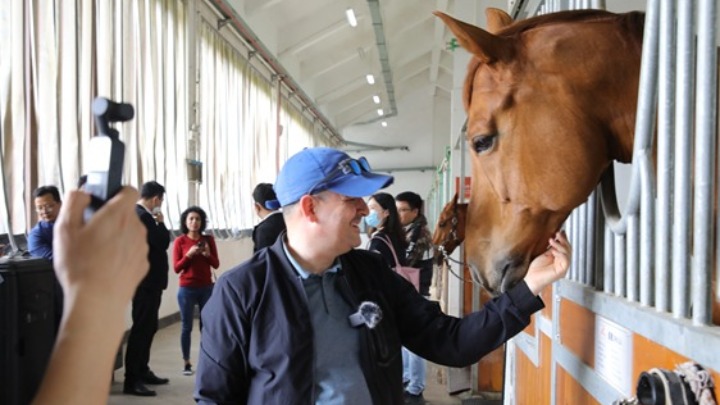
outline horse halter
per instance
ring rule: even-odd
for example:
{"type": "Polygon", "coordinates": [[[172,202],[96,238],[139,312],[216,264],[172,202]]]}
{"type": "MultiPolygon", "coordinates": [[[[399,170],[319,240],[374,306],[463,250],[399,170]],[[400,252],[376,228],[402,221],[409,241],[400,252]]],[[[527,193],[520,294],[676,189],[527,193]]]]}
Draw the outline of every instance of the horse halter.
{"type": "Polygon", "coordinates": [[[441,254],[446,262],[448,261],[452,261],[459,264],[465,264],[449,257],[449,255],[445,248],[446,245],[450,243],[454,243],[459,246],[463,241],[458,237],[457,228],[459,222],[458,211],[458,207],[455,203],[453,211],[453,215],[450,220],[451,222],[451,229],[450,231],[437,247],[438,250],[441,254]]]}
{"type": "Polygon", "coordinates": [[[461,265],[463,269],[466,264],[465,262],[451,258],[445,248],[445,245],[452,242],[459,246],[463,241],[458,236],[457,228],[459,223],[458,208],[457,204],[454,205],[453,215],[450,220],[452,225],[451,230],[439,245],[435,246],[440,254],[444,263],[445,263],[448,270],[451,274],[461,281],[476,284],[474,280],[467,280],[453,270],[451,263],[461,265]]]}

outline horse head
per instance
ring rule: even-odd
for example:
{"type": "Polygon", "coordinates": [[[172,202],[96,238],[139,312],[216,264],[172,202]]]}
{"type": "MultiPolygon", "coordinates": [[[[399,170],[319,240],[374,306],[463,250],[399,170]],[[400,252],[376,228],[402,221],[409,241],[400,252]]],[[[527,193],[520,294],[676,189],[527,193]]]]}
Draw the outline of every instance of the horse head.
{"type": "Polygon", "coordinates": [[[436,247],[435,256],[436,259],[442,259],[441,251],[449,255],[464,241],[465,237],[466,215],[468,205],[465,203],[458,203],[458,196],[456,193],[454,198],[444,206],[438,217],[437,223],[432,238],[432,244],[436,247]]]}
{"type": "Polygon", "coordinates": [[[546,250],[549,238],[559,230],[571,211],[586,200],[613,159],[627,162],[631,160],[642,43],[643,15],[639,13],[617,14],[594,10],[555,13],[515,22],[504,12],[491,8],[487,13],[488,25],[492,33],[437,12],[462,45],[472,54],[464,87],[463,98],[467,116],[467,137],[472,157],[472,194],[467,214],[466,243],[467,259],[472,269],[490,292],[499,293],[507,290],[523,278],[532,259],[546,250]]]}

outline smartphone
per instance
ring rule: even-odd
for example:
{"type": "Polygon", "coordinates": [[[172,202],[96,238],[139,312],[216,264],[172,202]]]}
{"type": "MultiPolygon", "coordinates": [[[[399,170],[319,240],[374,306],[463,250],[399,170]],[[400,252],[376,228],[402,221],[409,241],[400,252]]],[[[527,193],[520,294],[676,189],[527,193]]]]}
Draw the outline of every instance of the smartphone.
{"type": "Polygon", "coordinates": [[[86,221],[108,200],[114,196],[122,187],[122,180],[125,148],[124,142],[120,141],[118,131],[110,127],[109,123],[127,121],[134,117],[134,109],[132,105],[125,103],[118,103],[98,96],[93,102],[92,108],[96,123],[98,134],[91,139],[87,156],[86,166],[88,170],[83,189],[91,195],[91,203],[84,213],[84,217],[86,221]]]}
{"type": "Polygon", "coordinates": [[[201,241],[197,243],[197,246],[200,248],[204,248],[205,246],[205,241],[201,241]]]}

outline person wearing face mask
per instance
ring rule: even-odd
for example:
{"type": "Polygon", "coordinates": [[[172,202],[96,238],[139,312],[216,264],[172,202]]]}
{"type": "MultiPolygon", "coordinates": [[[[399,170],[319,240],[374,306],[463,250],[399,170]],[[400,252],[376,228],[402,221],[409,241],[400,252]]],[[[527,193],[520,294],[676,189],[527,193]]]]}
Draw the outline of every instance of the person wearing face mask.
{"type": "Polygon", "coordinates": [[[150,351],[153,339],[158,327],[159,310],[163,290],[167,288],[169,264],[167,253],[170,241],[170,233],[165,225],[161,207],[164,200],[165,188],[156,181],[149,181],[142,185],[140,200],[134,209],[147,230],[148,258],[150,265],[149,271],[138,287],[132,301],[132,325],[128,338],[125,359],[125,370],[124,393],[139,396],[155,396],[156,392],[147,388],[146,384],[155,385],[167,384],[169,380],[155,375],[149,367],[150,351]]]}
{"type": "Polygon", "coordinates": [[[369,213],[365,218],[365,223],[376,230],[371,235],[368,250],[375,251],[381,254],[389,267],[394,268],[396,265],[394,256],[387,243],[391,243],[401,265],[406,266],[406,250],[407,244],[404,231],[399,217],[394,198],[389,193],[379,192],[372,195],[368,202],[369,213]]]}

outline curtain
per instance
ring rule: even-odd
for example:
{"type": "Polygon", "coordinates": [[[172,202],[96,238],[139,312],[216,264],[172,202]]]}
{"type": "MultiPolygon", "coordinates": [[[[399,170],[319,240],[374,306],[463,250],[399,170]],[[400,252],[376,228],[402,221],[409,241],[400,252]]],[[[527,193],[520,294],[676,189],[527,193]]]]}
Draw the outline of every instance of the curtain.
{"type": "Polygon", "coordinates": [[[0,224],[0,233],[25,233],[36,223],[31,192],[40,185],[56,185],[63,193],[75,186],[89,159],[93,159],[89,146],[95,130],[91,107],[93,98],[100,96],[131,103],[135,108],[135,119],[114,125],[126,147],[124,183],[137,187],[152,179],[166,186],[165,213],[170,224],[177,229],[181,212],[195,201],[209,213],[209,228],[219,230],[218,237],[234,236],[253,225],[255,219],[251,192],[257,182],[274,182],[278,164],[303,147],[327,143],[318,122],[290,102],[286,93],[277,98],[279,82],[256,60],[248,59],[246,51],[230,29],[218,34],[214,23],[187,11],[206,6],[202,0],[3,0],[0,4],[0,45],[7,51],[0,64],[0,134],[3,206],[8,221],[0,224]],[[188,160],[203,163],[203,178],[200,184],[193,183],[187,174],[188,160]],[[282,126],[282,134],[278,139],[278,125],[282,126]]]}

